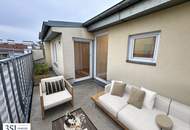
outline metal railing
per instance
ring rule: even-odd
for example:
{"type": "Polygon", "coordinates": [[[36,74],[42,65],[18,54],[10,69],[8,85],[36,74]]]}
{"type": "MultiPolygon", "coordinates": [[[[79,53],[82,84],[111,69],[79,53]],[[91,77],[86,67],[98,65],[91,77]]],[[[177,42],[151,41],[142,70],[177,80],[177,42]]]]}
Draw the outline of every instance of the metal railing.
{"type": "Polygon", "coordinates": [[[2,127],[2,123],[25,123],[29,121],[30,114],[31,102],[33,87],[32,74],[33,76],[33,69],[32,54],[30,53],[31,54],[26,54],[21,56],[7,59],[4,60],[0,60],[0,130],[2,127]]]}

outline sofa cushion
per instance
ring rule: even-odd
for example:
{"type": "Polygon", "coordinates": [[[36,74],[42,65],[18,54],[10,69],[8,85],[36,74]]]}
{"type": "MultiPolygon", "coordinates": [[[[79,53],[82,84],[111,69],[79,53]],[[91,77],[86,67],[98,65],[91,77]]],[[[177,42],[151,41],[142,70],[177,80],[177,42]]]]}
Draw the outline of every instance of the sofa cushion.
{"type": "Polygon", "coordinates": [[[130,94],[132,88],[135,88],[140,89],[140,87],[130,84],[127,84],[126,87],[125,92],[129,94],[130,94]]]}
{"type": "Polygon", "coordinates": [[[124,83],[114,82],[112,87],[111,94],[112,95],[118,96],[122,97],[125,91],[126,84],[124,83]]]}
{"type": "Polygon", "coordinates": [[[107,93],[99,97],[99,103],[109,112],[114,116],[117,117],[117,113],[123,108],[127,105],[128,95],[129,94],[124,94],[123,97],[116,96],[109,94],[111,93],[107,93]]]}
{"type": "Polygon", "coordinates": [[[141,90],[136,88],[132,88],[130,94],[129,95],[128,104],[130,104],[136,107],[141,109],[144,101],[145,93],[145,92],[141,90]]]}
{"type": "Polygon", "coordinates": [[[190,124],[183,122],[183,121],[171,116],[169,116],[173,122],[173,126],[172,130],[190,130],[190,124]]]}
{"type": "Polygon", "coordinates": [[[158,95],[156,95],[155,104],[154,103],[154,108],[157,109],[166,113],[168,113],[169,106],[170,102],[170,99],[169,98],[158,95]]]}
{"type": "Polygon", "coordinates": [[[178,102],[174,101],[172,101],[170,106],[169,115],[175,117],[173,118],[178,118],[179,120],[183,120],[182,121],[187,123],[190,124],[190,107],[178,102]]]}
{"type": "Polygon", "coordinates": [[[71,95],[66,88],[64,91],[57,92],[49,95],[46,95],[46,93],[43,93],[44,107],[45,111],[46,110],[53,107],[61,104],[66,102],[70,100],[72,100],[72,96],[71,95]]]}
{"type": "Polygon", "coordinates": [[[149,109],[153,109],[153,107],[155,102],[156,92],[149,90],[143,87],[142,86],[141,90],[145,91],[145,97],[144,101],[143,106],[149,109]]]}
{"type": "Polygon", "coordinates": [[[127,105],[126,107],[121,110],[118,114],[118,120],[126,126],[131,130],[159,130],[159,128],[156,123],[155,120],[156,115],[160,114],[164,114],[164,113],[158,110],[154,109],[151,110],[146,108],[139,109],[131,105],[127,105]]]}

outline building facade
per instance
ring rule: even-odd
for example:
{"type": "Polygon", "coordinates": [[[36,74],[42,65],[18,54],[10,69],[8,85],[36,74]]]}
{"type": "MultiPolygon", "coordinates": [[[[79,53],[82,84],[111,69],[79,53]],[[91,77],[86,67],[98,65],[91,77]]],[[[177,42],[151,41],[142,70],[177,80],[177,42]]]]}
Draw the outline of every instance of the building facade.
{"type": "Polygon", "coordinates": [[[170,0],[148,0],[140,1],[136,0],[128,1],[123,1],[107,10],[84,23],[59,22],[53,21],[44,22],[40,36],[45,46],[46,60],[49,65],[52,66],[57,73],[63,75],[67,78],[72,78],[76,81],[84,80],[90,78],[94,78],[105,83],[111,80],[121,80],[127,83],[145,87],[155,91],[162,95],[173,98],[190,106],[189,96],[190,90],[190,84],[189,80],[190,74],[189,62],[190,52],[189,36],[190,32],[190,15],[186,12],[190,12],[190,2],[186,1],[170,0]]]}
{"type": "Polygon", "coordinates": [[[1,42],[0,45],[0,59],[3,59],[15,56],[18,56],[23,54],[30,53],[32,49],[33,48],[29,45],[23,43],[11,42],[1,42]]]}

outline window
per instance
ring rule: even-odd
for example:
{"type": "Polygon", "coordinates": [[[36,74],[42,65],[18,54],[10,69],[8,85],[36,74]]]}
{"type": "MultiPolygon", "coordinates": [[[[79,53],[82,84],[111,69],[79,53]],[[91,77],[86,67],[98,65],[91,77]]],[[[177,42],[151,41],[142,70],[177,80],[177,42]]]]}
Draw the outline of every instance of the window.
{"type": "Polygon", "coordinates": [[[132,35],[129,36],[128,51],[128,62],[140,63],[149,64],[155,65],[156,63],[157,56],[158,50],[159,41],[160,37],[160,32],[151,32],[149,33],[148,33],[132,35]]]}
{"type": "Polygon", "coordinates": [[[53,62],[54,64],[57,63],[57,44],[55,42],[53,45],[53,62]]]}

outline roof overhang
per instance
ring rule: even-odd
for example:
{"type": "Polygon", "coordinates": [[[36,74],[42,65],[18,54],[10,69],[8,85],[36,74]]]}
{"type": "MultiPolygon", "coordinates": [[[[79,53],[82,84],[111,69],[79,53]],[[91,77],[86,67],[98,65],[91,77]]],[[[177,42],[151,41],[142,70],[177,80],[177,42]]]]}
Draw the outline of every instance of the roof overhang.
{"type": "Polygon", "coordinates": [[[116,5],[107,10],[91,19],[84,23],[83,26],[87,27],[88,31],[95,31],[109,27],[114,25],[120,23],[137,18],[143,16],[150,14],[157,11],[171,7],[188,1],[189,0],[126,0],[122,1],[116,5]]]}
{"type": "Polygon", "coordinates": [[[154,12],[158,11],[189,1],[190,0],[124,0],[119,3],[115,5],[103,12],[89,20],[83,23],[75,22],[55,21],[51,21],[43,22],[42,29],[40,33],[39,34],[39,39],[48,41],[49,39],[55,35],[58,35],[58,33],[53,31],[51,35],[49,34],[48,33],[51,27],[75,27],[73,28],[80,27],[86,27],[88,31],[92,32],[109,27],[120,23],[124,22],[140,17],[150,14],[154,12]],[[48,38],[44,39],[46,38],[44,37],[50,37],[48,38]],[[46,36],[49,35],[51,36],[46,36]]]}
{"type": "Polygon", "coordinates": [[[72,37],[73,41],[78,42],[87,42],[88,43],[92,41],[94,39],[89,39],[77,37],[73,37],[73,39],[72,37]]]}
{"type": "Polygon", "coordinates": [[[48,27],[48,22],[43,22],[41,32],[39,34],[39,39],[41,39],[43,41],[44,38],[46,33],[47,33],[50,27],[49,25],[48,27]]]}
{"type": "Polygon", "coordinates": [[[78,22],[72,22],[58,21],[46,21],[48,22],[43,22],[41,32],[39,34],[39,40],[40,38],[43,42],[45,40],[45,36],[46,38],[51,27],[62,27],[77,28],[82,27],[82,23],[78,22]]]}
{"type": "Polygon", "coordinates": [[[45,42],[49,42],[50,41],[59,35],[61,35],[61,33],[60,32],[50,31],[49,31],[43,41],[45,42]]]}
{"type": "Polygon", "coordinates": [[[106,17],[107,17],[113,14],[119,12],[117,11],[121,11],[121,10],[126,8],[142,0],[124,0],[122,1],[106,10],[94,17],[90,19],[84,23],[83,24],[84,26],[88,26],[95,23],[96,22],[105,18],[106,17]]]}

